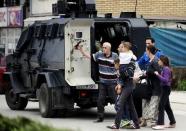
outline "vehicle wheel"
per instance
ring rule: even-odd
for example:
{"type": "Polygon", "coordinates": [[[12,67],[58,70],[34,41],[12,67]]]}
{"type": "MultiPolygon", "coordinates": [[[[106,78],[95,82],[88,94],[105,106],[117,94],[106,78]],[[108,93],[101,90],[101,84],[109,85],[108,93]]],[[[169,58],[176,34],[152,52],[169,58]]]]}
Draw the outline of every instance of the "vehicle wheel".
{"type": "Polygon", "coordinates": [[[19,94],[15,94],[12,88],[7,88],[7,90],[5,92],[5,96],[7,104],[8,105],[10,109],[15,110],[24,110],[26,108],[28,101],[28,99],[24,98],[19,96],[19,94]]]}
{"type": "Polygon", "coordinates": [[[42,83],[44,84],[41,84],[40,88],[39,99],[39,104],[40,112],[42,116],[43,117],[47,118],[49,117],[53,117],[54,115],[54,110],[52,110],[52,99],[51,90],[49,89],[47,84],[46,83],[42,83]]]}
{"type": "Polygon", "coordinates": [[[93,107],[90,105],[77,105],[82,109],[89,109],[93,107]]]}
{"type": "Polygon", "coordinates": [[[58,110],[57,111],[57,115],[63,118],[66,118],[69,114],[68,115],[68,110],[66,109],[60,109],[58,110]]]}

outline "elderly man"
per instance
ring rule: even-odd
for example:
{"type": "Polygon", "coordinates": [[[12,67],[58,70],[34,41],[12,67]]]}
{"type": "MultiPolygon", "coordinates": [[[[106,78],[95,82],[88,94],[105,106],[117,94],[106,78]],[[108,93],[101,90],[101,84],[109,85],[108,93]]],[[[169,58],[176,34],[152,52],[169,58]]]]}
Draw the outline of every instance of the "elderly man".
{"type": "MultiPolygon", "coordinates": [[[[116,53],[112,52],[111,51],[111,44],[108,42],[104,42],[102,47],[102,51],[99,51],[92,55],[94,60],[98,63],[99,69],[99,94],[97,103],[98,115],[98,119],[94,122],[102,122],[104,119],[104,109],[106,96],[108,96],[111,98],[112,102],[115,102],[116,96],[115,91],[115,87],[117,83],[117,73],[115,68],[114,67],[114,60],[118,58],[118,56],[116,53]]],[[[78,48],[82,54],[88,58],[91,58],[90,54],[85,53],[83,49],[79,46],[78,48]]]]}

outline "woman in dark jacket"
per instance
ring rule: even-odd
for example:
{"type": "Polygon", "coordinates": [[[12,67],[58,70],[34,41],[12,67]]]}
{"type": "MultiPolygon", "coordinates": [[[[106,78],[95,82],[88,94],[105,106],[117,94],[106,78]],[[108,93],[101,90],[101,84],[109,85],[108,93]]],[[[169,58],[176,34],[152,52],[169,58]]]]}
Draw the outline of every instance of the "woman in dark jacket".
{"type": "MultiPolygon", "coordinates": [[[[114,125],[110,126],[107,126],[108,128],[113,129],[118,129],[120,128],[120,124],[122,117],[124,113],[124,108],[126,105],[127,103],[129,114],[132,120],[133,121],[128,128],[133,129],[139,129],[138,117],[135,109],[133,101],[132,92],[134,87],[133,82],[133,78],[135,67],[135,61],[133,60],[131,60],[129,64],[119,64],[119,62],[117,63],[118,64],[120,76],[119,77],[120,81],[122,82],[124,86],[122,86],[123,87],[118,103],[118,108],[117,113],[115,119],[114,125]]],[[[119,85],[118,88],[122,88],[119,85]]],[[[115,64],[116,66],[116,61],[115,60],[115,64]]],[[[118,60],[119,61],[119,58],[118,60]]]]}
{"type": "Polygon", "coordinates": [[[149,120],[150,120],[151,124],[151,126],[154,126],[156,123],[156,121],[158,113],[158,107],[161,93],[160,82],[159,78],[154,74],[155,71],[160,72],[160,66],[158,64],[158,59],[155,55],[156,49],[153,45],[150,45],[146,48],[146,52],[150,59],[150,63],[149,64],[147,67],[146,74],[145,76],[140,77],[140,79],[147,78],[147,79],[149,86],[149,87],[152,91],[152,95],[150,99],[143,99],[142,102],[143,113],[142,114],[142,121],[140,125],[141,126],[145,126],[147,125],[146,121],[149,120]]]}

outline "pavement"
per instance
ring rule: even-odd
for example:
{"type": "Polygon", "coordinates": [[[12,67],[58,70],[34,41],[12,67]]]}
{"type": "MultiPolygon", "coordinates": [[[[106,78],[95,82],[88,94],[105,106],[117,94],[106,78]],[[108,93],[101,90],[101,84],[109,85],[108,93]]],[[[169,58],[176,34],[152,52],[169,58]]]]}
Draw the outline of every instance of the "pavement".
{"type": "Polygon", "coordinates": [[[184,104],[186,104],[186,91],[172,91],[170,95],[170,99],[171,103],[184,104]]]}
{"type": "MultiPolygon", "coordinates": [[[[37,102],[29,102],[26,109],[22,111],[14,111],[9,109],[6,103],[4,95],[0,95],[0,114],[2,114],[5,116],[12,117],[23,116],[31,119],[35,121],[38,121],[44,124],[58,128],[63,128],[72,129],[75,131],[110,131],[112,130],[106,128],[106,126],[110,125],[113,123],[115,115],[115,111],[113,105],[110,105],[106,106],[105,111],[105,122],[96,124],[92,122],[96,119],[97,112],[96,108],[92,108],[87,110],[82,110],[78,108],[77,107],[73,113],[68,115],[70,116],[66,118],[56,117],[58,118],[42,118],[39,112],[39,107],[37,102]]],[[[166,129],[163,131],[186,131],[186,125],[184,121],[185,121],[186,115],[186,91],[172,91],[170,97],[171,106],[173,110],[176,119],[177,125],[176,123],[176,128],[172,129],[166,129]]],[[[149,127],[144,127],[139,130],[146,131],[151,131],[153,130],[149,127]]],[[[170,122],[169,121],[166,114],[165,117],[165,123],[166,125],[170,122]]],[[[122,129],[117,131],[121,131],[124,130],[126,131],[130,131],[132,130],[124,129],[122,129]]]]}

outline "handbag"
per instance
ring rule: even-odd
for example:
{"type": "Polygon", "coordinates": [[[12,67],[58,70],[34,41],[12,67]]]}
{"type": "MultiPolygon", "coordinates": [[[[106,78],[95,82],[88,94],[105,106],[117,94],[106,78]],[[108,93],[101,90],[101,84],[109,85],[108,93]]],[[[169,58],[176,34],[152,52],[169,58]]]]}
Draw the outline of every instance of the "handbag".
{"type": "Polygon", "coordinates": [[[136,86],[134,90],[133,91],[133,96],[143,99],[148,99],[149,100],[151,98],[152,94],[152,85],[148,82],[143,82],[142,84],[141,80],[139,83],[136,83],[136,86]]]}

